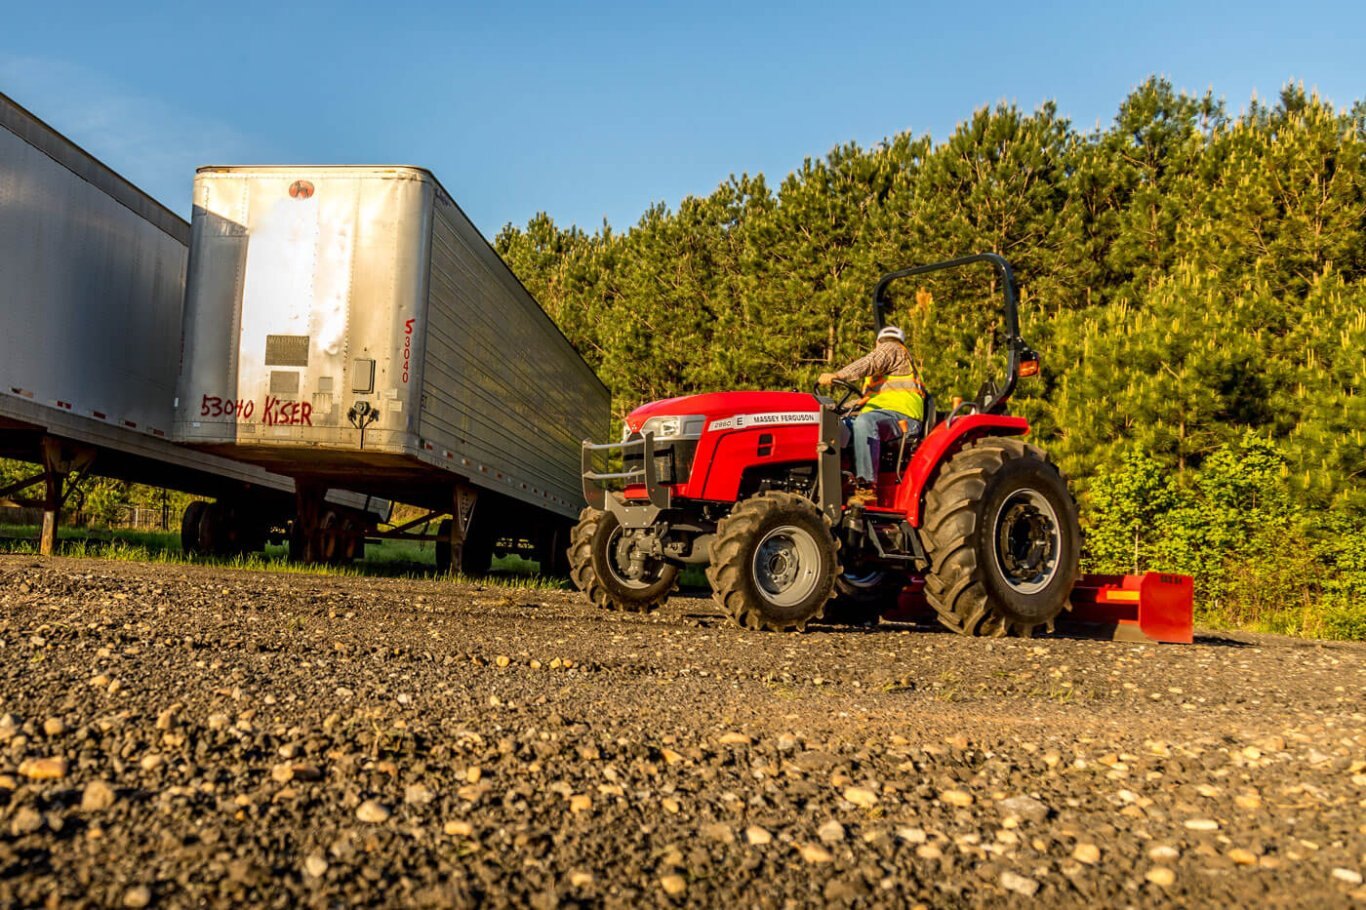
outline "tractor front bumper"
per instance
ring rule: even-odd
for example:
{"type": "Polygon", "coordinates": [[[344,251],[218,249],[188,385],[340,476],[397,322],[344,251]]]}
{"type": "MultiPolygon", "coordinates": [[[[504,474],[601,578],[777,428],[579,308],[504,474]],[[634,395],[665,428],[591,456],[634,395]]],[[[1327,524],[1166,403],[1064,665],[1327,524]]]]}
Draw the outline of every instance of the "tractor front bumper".
{"type": "Polygon", "coordinates": [[[667,481],[674,480],[679,468],[672,446],[656,450],[653,433],[617,443],[595,443],[583,441],[581,451],[582,486],[585,500],[590,507],[614,513],[624,528],[642,528],[652,526],[659,514],[671,506],[673,490],[667,481]],[[618,451],[622,458],[622,470],[597,471],[599,458],[608,460],[618,451]],[[613,495],[608,487],[620,483],[624,488],[633,487],[643,495],[627,500],[622,496],[613,495]]]}

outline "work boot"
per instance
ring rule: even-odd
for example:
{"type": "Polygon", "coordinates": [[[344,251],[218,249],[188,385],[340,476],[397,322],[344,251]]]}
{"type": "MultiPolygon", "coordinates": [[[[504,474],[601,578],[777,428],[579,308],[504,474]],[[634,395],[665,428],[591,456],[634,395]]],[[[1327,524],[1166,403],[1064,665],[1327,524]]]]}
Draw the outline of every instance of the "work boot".
{"type": "Polygon", "coordinates": [[[858,483],[847,502],[848,506],[855,508],[865,508],[871,506],[877,506],[878,500],[876,488],[870,484],[858,483]]]}

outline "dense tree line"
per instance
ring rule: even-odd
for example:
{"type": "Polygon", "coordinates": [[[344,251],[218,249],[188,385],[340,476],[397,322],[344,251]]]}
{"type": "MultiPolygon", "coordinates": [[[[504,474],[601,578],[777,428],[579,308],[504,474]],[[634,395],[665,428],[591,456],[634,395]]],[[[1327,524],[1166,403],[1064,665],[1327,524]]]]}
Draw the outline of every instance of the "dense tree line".
{"type": "MultiPolygon", "coordinates": [[[[1167,567],[1200,570],[1202,603],[1211,610],[1229,602],[1233,575],[1277,571],[1279,554],[1310,538],[1321,541],[1293,604],[1267,605],[1280,627],[1360,636],[1365,626],[1366,462],[1366,102],[1344,111],[1292,85],[1272,105],[1255,100],[1236,116],[1211,95],[1187,95],[1154,77],[1125,98],[1109,128],[1079,132],[1048,103],[1029,114],[1009,104],[980,109],[943,141],[904,133],[867,150],[850,143],[805,163],[774,189],[762,175],[731,177],[708,196],[651,208],[627,231],[558,226],[545,215],[499,233],[495,246],[613,390],[619,413],[664,396],[727,388],[807,388],[820,371],[858,356],[870,342],[872,285],[886,270],[983,251],[999,252],[1014,264],[1022,289],[1022,334],[1043,356],[1042,376],[1022,383],[1013,407],[1034,421],[1036,436],[1072,475],[1094,543],[1087,558],[1097,568],[1167,567]],[[1199,524],[1192,503],[1217,504],[1228,521],[1199,524]],[[1253,450],[1261,452],[1256,484],[1237,479],[1253,450]],[[1246,552],[1249,515],[1257,520],[1262,550],[1246,552]],[[1161,497],[1143,485],[1155,475],[1165,483],[1161,497]]],[[[971,394],[1000,367],[997,290],[985,272],[925,281],[901,290],[895,311],[938,399],[971,394]]]]}

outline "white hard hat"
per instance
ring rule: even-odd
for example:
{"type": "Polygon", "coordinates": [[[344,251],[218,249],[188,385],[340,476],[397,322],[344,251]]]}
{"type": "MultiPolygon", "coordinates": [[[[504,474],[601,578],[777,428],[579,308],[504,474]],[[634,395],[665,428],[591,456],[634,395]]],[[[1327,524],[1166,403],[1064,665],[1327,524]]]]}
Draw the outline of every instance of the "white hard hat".
{"type": "Polygon", "coordinates": [[[883,328],[878,334],[877,339],[879,342],[885,340],[890,339],[904,344],[905,340],[905,336],[903,330],[896,326],[889,326],[883,328]]]}

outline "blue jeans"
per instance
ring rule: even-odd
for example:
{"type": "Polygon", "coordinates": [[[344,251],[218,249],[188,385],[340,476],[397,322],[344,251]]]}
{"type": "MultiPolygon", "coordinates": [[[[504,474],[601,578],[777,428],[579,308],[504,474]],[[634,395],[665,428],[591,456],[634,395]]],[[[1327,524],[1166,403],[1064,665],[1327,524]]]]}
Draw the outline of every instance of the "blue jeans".
{"type": "Polygon", "coordinates": [[[879,462],[882,442],[896,438],[898,421],[907,421],[907,434],[913,437],[920,436],[921,422],[897,411],[880,409],[845,418],[846,426],[851,428],[855,475],[860,483],[874,484],[876,480],[876,469],[879,462]]]}

